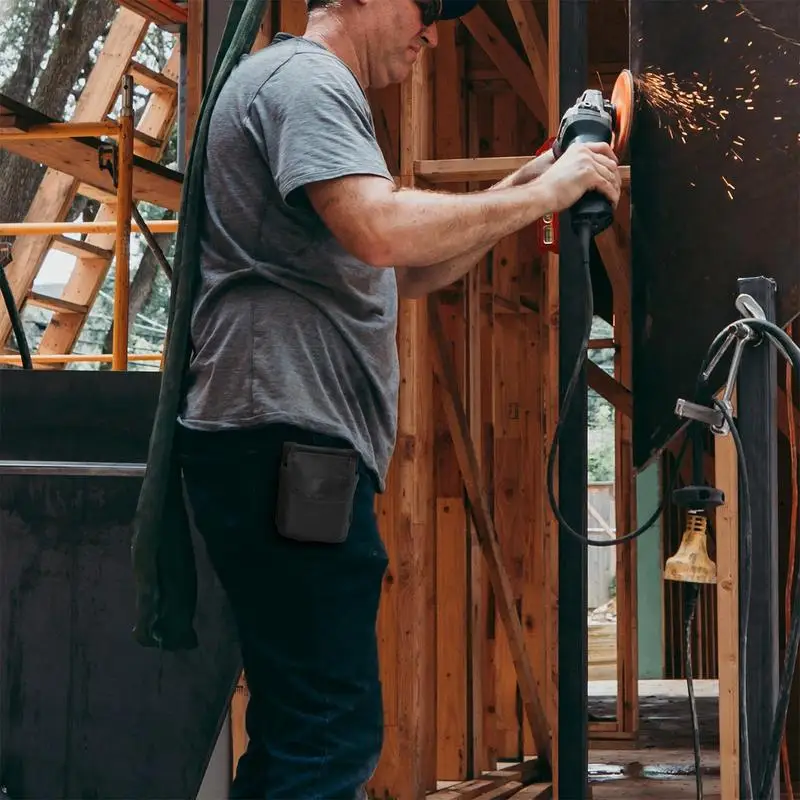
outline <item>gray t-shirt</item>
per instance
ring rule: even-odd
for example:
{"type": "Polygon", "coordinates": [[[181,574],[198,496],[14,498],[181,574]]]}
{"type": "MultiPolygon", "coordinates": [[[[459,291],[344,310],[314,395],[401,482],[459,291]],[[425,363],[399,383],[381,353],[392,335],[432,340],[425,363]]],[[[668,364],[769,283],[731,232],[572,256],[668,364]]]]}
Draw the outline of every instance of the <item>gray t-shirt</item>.
{"type": "Polygon", "coordinates": [[[201,246],[201,278],[193,313],[191,335],[195,351],[181,424],[199,430],[221,430],[284,422],[348,440],[374,472],[381,492],[395,440],[399,372],[396,340],[397,286],[394,270],[369,266],[342,249],[299,189],[307,183],[363,173],[392,179],[376,139],[368,100],[349,67],[322,46],[280,33],[269,47],[244,58],[230,76],[215,105],[209,132],[205,178],[206,205],[201,246]]]}

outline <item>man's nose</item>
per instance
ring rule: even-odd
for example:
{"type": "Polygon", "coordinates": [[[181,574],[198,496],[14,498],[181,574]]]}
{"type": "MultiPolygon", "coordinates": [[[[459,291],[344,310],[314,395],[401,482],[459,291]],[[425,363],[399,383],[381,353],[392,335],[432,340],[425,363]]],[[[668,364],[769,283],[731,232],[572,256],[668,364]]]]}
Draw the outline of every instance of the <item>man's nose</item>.
{"type": "Polygon", "coordinates": [[[438,33],[437,24],[433,23],[424,30],[422,37],[423,40],[428,47],[435,48],[438,43],[438,33]]]}

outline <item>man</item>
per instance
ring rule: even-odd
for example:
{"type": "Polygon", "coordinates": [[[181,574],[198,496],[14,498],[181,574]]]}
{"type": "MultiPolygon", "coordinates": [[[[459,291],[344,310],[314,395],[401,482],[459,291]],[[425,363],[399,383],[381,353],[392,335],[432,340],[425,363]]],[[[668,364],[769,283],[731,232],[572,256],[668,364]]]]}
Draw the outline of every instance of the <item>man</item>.
{"type": "Polygon", "coordinates": [[[375,493],[382,491],[395,440],[398,375],[396,332],[398,294],[419,297],[461,278],[499,239],[529,225],[546,213],[564,210],[591,188],[618,202],[620,183],[615,156],[609,147],[574,147],[555,162],[551,154],[535,159],[488,191],[462,195],[397,189],[376,140],[365,89],[404,81],[423,48],[437,45],[436,20],[454,17],[475,5],[473,0],[337,0],[313,4],[304,37],[279,34],[269,47],[241,61],[215,103],[208,139],[199,289],[192,317],[193,359],[182,418],[182,463],[189,506],[236,617],[250,697],[247,715],[248,749],[238,765],[232,796],[292,800],[360,797],[380,757],[383,725],[375,624],[387,557],[373,512],[375,493]]]}

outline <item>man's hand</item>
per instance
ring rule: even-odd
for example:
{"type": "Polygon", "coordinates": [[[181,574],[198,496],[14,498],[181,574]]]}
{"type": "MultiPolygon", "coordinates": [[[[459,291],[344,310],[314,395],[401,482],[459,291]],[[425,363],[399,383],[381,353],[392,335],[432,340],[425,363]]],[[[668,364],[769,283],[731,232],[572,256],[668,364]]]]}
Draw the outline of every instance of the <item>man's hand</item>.
{"type": "Polygon", "coordinates": [[[546,188],[551,200],[553,212],[560,212],[568,209],[588,191],[596,190],[605,195],[616,209],[618,204],[621,190],[621,179],[616,155],[610,145],[604,143],[574,144],[537,180],[541,188],[546,188]]]}

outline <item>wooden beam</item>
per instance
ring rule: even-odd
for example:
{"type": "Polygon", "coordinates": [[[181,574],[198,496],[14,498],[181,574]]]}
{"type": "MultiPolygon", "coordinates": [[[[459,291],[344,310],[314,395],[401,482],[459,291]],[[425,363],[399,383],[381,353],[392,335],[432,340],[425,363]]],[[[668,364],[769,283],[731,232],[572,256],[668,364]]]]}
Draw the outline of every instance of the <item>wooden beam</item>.
{"type": "Polygon", "coordinates": [[[538,20],[532,0],[507,0],[508,6],[513,18],[541,95],[543,99],[547,97],[548,89],[548,51],[546,37],[541,25],[538,20]]]}
{"type": "Polygon", "coordinates": [[[205,68],[206,36],[205,28],[206,16],[206,0],[192,0],[189,6],[186,35],[185,74],[185,109],[184,144],[187,163],[195,128],[199,117],[206,80],[205,68]]]}
{"type": "MultiPolygon", "coordinates": [[[[512,588],[503,561],[488,502],[482,485],[476,454],[469,433],[469,424],[459,396],[457,380],[439,316],[438,302],[434,296],[428,299],[428,317],[433,341],[431,349],[435,374],[443,390],[441,394],[445,410],[478,538],[483,551],[499,614],[505,628],[517,675],[521,699],[540,759],[545,764],[551,763],[551,742],[550,729],[537,687],[537,681],[526,649],[524,635],[514,600],[512,588]]],[[[539,675],[540,685],[545,686],[544,675],[539,675]]]]}
{"type": "Polygon", "coordinates": [[[632,392],[620,383],[613,377],[591,360],[587,360],[587,379],[589,387],[613,405],[615,409],[628,418],[632,418],[633,412],[633,397],[632,392]]]}
{"type": "MultiPolygon", "coordinates": [[[[127,8],[159,26],[172,30],[178,26],[186,24],[188,11],[186,6],[177,4],[171,0],[119,0],[120,5],[127,8]]],[[[191,0],[190,5],[197,1],[191,0]]]]}
{"type": "MultiPolygon", "coordinates": [[[[426,302],[404,298],[399,302],[397,339],[400,376],[397,416],[397,443],[387,479],[386,491],[376,501],[381,530],[389,557],[389,570],[384,585],[378,626],[382,652],[381,666],[384,691],[385,745],[377,771],[370,782],[371,790],[380,797],[421,798],[436,786],[435,701],[436,682],[435,651],[435,514],[433,490],[434,470],[434,432],[431,412],[433,383],[429,354],[426,302]]],[[[399,89],[400,127],[400,172],[404,186],[414,186],[413,160],[430,155],[432,123],[432,51],[425,51],[399,89]]]]}
{"type": "Polygon", "coordinates": [[[715,529],[717,576],[716,590],[717,598],[717,639],[719,690],[719,722],[720,784],[721,797],[731,800],[740,800],[740,735],[739,730],[740,708],[739,685],[739,483],[737,451],[732,436],[714,437],[714,450],[715,486],[724,493],[725,503],[715,509],[715,529]]]}
{"type": "Polygon", "coordinates": [[[532,72],[509,43],[482,7],[478,6],[460,19],[494,63],[513,89],[543,126],[547,124],[547,109],[542,93],[532,72]]]}
{"type": "MultiPolygon", "coordinates": [[[[561,698],[559,687],[559,583],[560,533],[558,523],[547,500],[542,478],[542,508],[543,518],[542,535],[544,599],[545,606],[544,625],[545,664],[548,678],[546,684],[546,708],[552,732],[552,764],[553,796],[559,797],[559,707],[561,698]]],[[[550,252],[543,257],[544,278],[540,334],[543,353],[543,366],[540,372],[540,389],[544,410],[544,430],[538,454],[540,465],[546,465],[560,413],[559,392],[559,328],[560,324],[559,291],[560,260],[558,254],[550,252]]],[[[547,135],[553,137],[557,132],[561,118],[559,71],[561,33],[560,28],[561,0],[548,0],[547,25],[548,48],[547,135]]],[[[554,491],[558,492],[559,482],[557,469],[554,476],[554,491]]]]}
{"type": "MultiPolygon", "coordinates": [[[[414,166],[415,176],[431,184],[454,183],[469,181],[498,181],[525,165],[533,156],[524,155],[522,156],[463,158],[455,159],[432,159],[415,161],[414,166]]],[[[620,172],[623,188],[630,185],[630,166],[620,166],[620,172]]]]}

